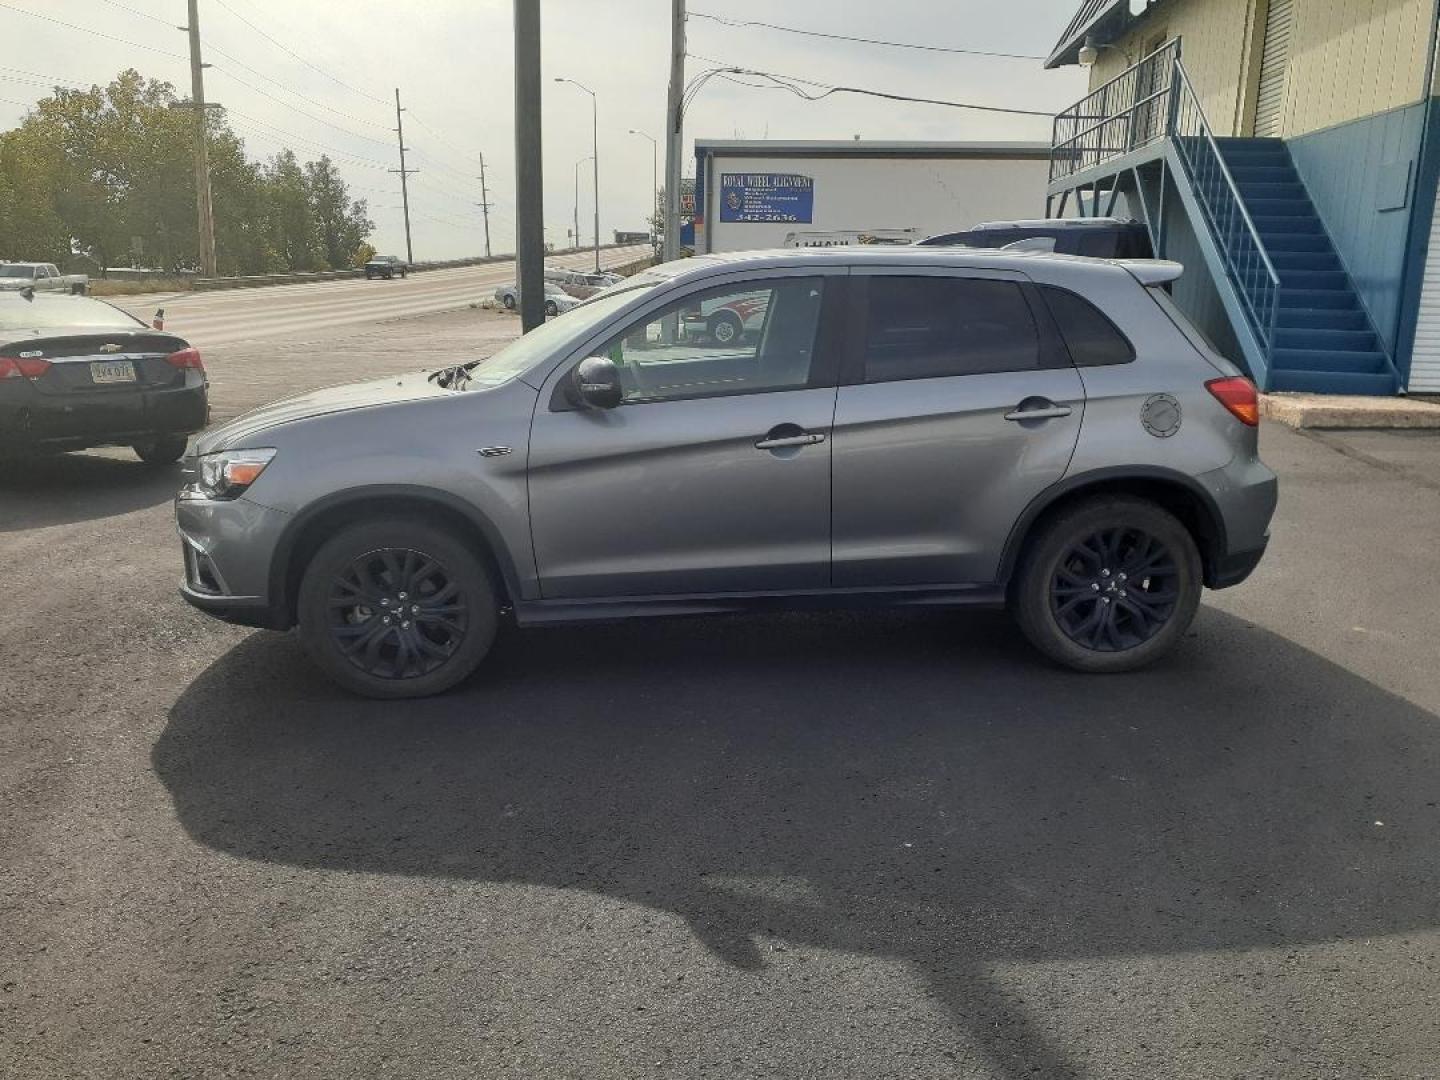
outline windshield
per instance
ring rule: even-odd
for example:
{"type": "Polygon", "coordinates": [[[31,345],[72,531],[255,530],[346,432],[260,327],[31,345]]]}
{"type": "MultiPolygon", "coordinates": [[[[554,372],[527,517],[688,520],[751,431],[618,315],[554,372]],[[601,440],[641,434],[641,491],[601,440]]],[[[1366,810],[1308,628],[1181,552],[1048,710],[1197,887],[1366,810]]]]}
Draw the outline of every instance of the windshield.
{"type": "Polygon", "coordinates": [[[655,286],[656,281],[648,281],[623,289],[605,292],[579,305],[561,317],[553,318],[469,369],[469,379],[464,385],[464,389],[487,388],[496,386],[519,375],[548,356],[555,356],[585,337],[616,312],[655,286]]]}
{"type": "Polygon", "coordinates": [[[36,295],[32,300],[25,300],[17,293],[0,293],[0,331],[83,331],[87,329],[116,329],[133,330],[145,324],[110,305],[83,297],[36,295]]]}
{"type": "Polygon", "coordinates": [[[31,278],[35,277],[35,266],[25,264],[0,264],[0,277],[31,278]]]}

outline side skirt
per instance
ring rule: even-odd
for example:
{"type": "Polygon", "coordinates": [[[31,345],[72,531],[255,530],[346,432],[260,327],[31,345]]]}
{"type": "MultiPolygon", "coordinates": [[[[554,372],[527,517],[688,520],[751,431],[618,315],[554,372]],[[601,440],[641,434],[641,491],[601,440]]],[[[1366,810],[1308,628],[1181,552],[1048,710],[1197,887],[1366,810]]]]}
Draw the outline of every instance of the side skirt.
{"type": "Polygon", "coordinates": [[[549,625],[642,617],[666,617],[776,611],[846,609],[1004,607],[1005,588],[995,585],[973,586],[922,586],[898,588],[829,589],[794,592],[775,592],[623,597],[588,600],[527,600],[514,604],[515,621],[522,626],[549,625]]]}

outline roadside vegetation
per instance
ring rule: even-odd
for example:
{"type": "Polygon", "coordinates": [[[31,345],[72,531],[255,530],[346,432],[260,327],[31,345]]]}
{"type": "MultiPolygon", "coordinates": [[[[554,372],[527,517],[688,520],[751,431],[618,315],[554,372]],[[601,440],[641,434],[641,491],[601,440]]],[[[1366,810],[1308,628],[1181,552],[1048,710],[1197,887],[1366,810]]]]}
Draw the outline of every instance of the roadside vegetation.
{"type": "MultiPolygon", "coordinates": [[[[170,107],[181,101],[172,85],[127,69],[106,86],[84,90],[60,88],[36,104],[17,128],[0,133],[0,257],[49,261],[97,276],[106,267],[138,265],[175,273],[193,270],[198,243],[195,201],[193,120],[189,110],[170,107]]],[[[332,270],[355,266],[374,251],[365,241],[373,230],[365,200],[353,198],[328,155],[303,163],[288,149],[262,162],[248,158],[244,143],[217,109],[207,117],[207,134],[220,275],[332,270]]],[[[158,284],[142,283],[146,292],[158,284]]]]}

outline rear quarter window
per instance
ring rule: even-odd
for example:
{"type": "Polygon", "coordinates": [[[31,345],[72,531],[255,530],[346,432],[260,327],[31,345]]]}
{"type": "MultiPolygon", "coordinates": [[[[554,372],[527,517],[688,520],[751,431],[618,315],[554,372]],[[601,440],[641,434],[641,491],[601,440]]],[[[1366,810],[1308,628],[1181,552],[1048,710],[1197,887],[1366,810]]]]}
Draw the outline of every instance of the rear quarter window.
{"type": "Polygon", "coordinates": [[[1099,308],[1077,294],[1055,286],[1041,285],[1039,289],[1075,364],[1082,367],[1104,366],[1129,363],[1135,359],[1135,351],[1129,340],[1099,308]]]}

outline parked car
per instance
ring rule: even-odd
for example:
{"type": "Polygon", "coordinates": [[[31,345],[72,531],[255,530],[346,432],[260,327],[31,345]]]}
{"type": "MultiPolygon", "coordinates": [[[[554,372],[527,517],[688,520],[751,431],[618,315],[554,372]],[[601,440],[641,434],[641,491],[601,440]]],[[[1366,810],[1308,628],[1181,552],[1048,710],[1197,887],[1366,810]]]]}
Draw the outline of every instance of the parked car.
{"type": "Polygon", "coordinates": [[[0,292],[0,456],[13,457],[113,445],[129,446],[148,464],[174,463],[183,455],[189,435],[202,429],[208,421],[208,382],[199,352],[177,335],[155,331],[125,312],[94,298],[65,295],[0,292]]]}
{"type": "Polygon", "coordinates": [[[398,275],[402,280],[408,276],[409,265],[399,257],[394,255],[376,255],[366,262],[364,269],[367,280],[378,277],[389,280],[398,275]]]}
{"type": "Polygon", "coordinates": [[[62,274],[54,264],[33,262],[2,262],[0,266],[0,290],[17,290],[31,288],[38,292],[61,292],[82,295],[88,291],[88,274],[62,274]]]}
{"type": "Polygon", "coordinates": [[[708,340],[719,346],[733,345],[742,341],[746,335],[757,335],[764,326],[770,298],[768,289],[753,293],[705,300],[681,313],[681,325],[689,337],[696,340],[708,340]]]}
{"type": "Polygon", "coordinates": [[[564,279],[558,282],[568,294],[582,300],[590,297],[626,279],[619,275],[603,272],[581,272],[571,271],[564,279]]]}
{"type": "MultiPolygon", "coordinates": [[[[547,316],[554,316],[571,310],[580,304],[580,300],[566,292],[564,287],[548,279],[545,283],[545,296],[544,311],[547,316]]],[[[497,287],[493,295],[495,300],[511,311],[519,305],[519,288],[514,282],[497,287]]]]}
{"type": "Polygon", "coordinates": [[[936,235],[917,241],[920,246],[962,246],[982,248],[1000,248],[1036,240],[1050,240],[1055,253],[1119,259],[1146,259],[1154,257],[1148,231],[1143,224],[1111,218],[1075,218],[985,222],[967,230],[936,235]]]}
{"type": "Polygon", "coordinates": [[[1154,661],[1180,642],[1206,586],[1219,589],[1245,580],[1265,551],[1277,480],[1258,457],[1256,388],[1192,328],[1161,287],[1182,272],[1177,263],[1077,260],[1037,254],[853,248],[746,253],[688,259],[644,272],[480,361],[312,393],[256,411],[200,436],[193,453],[197,478],[175,504],[186,558],[185,599],[224,620],[277,629],[294,627],[318,666],[348,689],[384,698],[434,694],[464,679],[488,652],[503,611],[523,625],[799,606],[1009,606],[1025,634],[1047,657],[1081,671],[1118,672],[1154,661]],[[676,332],[684,311],[768,293],[763,326],[747,345],[716,352],[676,332]]]}

